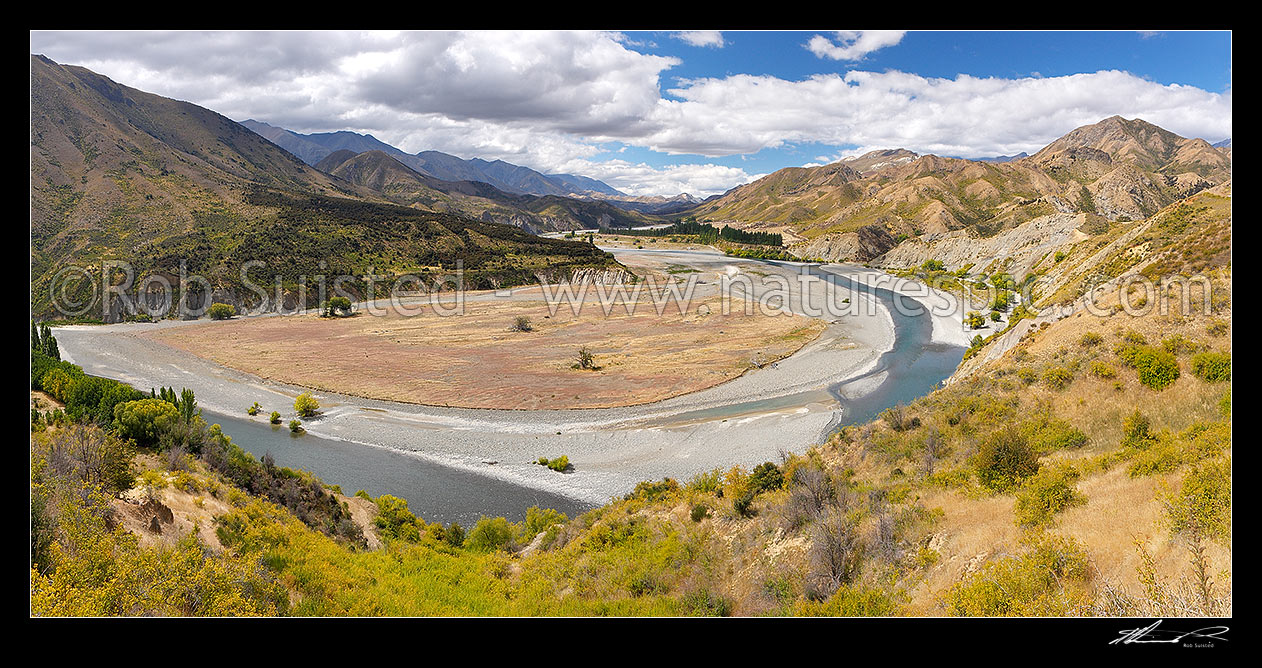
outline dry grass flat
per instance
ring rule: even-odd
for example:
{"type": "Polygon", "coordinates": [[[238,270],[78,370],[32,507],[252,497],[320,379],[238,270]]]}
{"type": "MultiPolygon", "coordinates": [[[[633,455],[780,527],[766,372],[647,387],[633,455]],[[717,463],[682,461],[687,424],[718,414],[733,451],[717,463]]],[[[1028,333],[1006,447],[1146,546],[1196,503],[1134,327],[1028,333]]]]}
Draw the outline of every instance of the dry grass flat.
{"type": "Polygon", "coordinates": [[[656,401],[717,385],[745,373],[755,355],[768,362],[789,355],[816,337],[825,327],[821,321],[795,316],[745,315],[739,302],[724,316],[717,298],[681,315],[672,303],[660,317],[647,301],[630,316],[617,304],[607,317],[595,300],[574,315],[564,305],[550,318],[545,302],[468,302],[463,315],[440,317],[427,305],[419,315],[408,316],[391,310],[385,315],[327,319],[312,315],[234,320],[152,331],[144,336],[226,366],[284,383],[376,399],[441,406],[510,409],[567,409],[624,406],[656,401]],[[582,346],[594,353],[598,371],[571,369],[582,346]],[[518,316],[529,317],[534,331],[516,333],[509,328],[518,316]]]}

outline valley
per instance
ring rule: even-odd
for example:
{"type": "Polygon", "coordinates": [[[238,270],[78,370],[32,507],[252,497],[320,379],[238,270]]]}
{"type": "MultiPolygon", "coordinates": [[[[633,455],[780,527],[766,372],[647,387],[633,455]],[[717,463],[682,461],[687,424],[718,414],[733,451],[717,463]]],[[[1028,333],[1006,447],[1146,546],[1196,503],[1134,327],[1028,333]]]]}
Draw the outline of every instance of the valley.
{"type": "MultiPolygon", "coordinates": [[[[661,69],[684,60],[660,57],[651,68],[599,87],[561,85],[556,76],[533,76],[568,40],[594,40],[594,49],[562,57],[567,77],[600,75],[608,63],[684,41],[720,62],[723,35],[523,34],[533,58],[487,57],[485,41],[514,41],[518,34],[404,33],[353,38],[395,46],[285,71],[308,86],[321,71],[347,85],[294,89],[288,81],[258,88],[265,104],[226,97],[221,112],[117,82],[31,51],[31,616],[763,616],[1228,618],[1233,614],[1233,145],[1221,135],[1178,134],[1131,112],[1124,90],[1116,104],[1097,103],[1093,94],[988,127],[1003,76],[932,79],[931,87],[899,97],[927,79],[862,70],[846,32],[794,42],[808,66],[836,63],[848,72],[811,75],[802,81],[750,74],[694,79],[692,68],[663,94],[661,69]],[[820,90],[864,111],[856,118],[828,120],[831,97],[812,98],[806,115],[792,96],[820,90]],[[332,100],[363,98],[342,116],[315,117],[332,100]],[[971,85],[966,107],[953,106],[944,90],[971,85]],[[475,96],[459,99],[465,77],[481,83],[475,96]],[[934,109],[904,123],[901,107],[934,109]]],[[[1150,98],[1213,109],[1224,94],[1150,83],[1150,98]]],[[[1094,86],[1091,74],[1022,78],[1021,86],[1094,86]]],[[[1195,111],[1146,116],[1170,127],[1223,127],[1189,120],[1195,111]]]]}

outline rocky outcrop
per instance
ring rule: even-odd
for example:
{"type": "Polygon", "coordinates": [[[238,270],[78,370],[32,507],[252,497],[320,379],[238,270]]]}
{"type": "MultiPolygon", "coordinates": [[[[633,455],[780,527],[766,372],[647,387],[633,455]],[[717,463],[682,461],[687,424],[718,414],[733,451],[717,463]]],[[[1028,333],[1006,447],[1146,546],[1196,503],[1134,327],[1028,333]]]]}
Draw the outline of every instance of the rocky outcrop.
{"type": "Polygon", "coordinates": [[[1007,270],[1015,276],[1023,275],[1048,253],[1063,245],[1077,241],[1087,237],[1077,229],[1086,222],[1086,214],[1070,214],[1056,213],[1031,220],[1017,227],[988,238],[978,238],[965,230],[957,230],[941,234],[929,234],[907,240],[882,255],[873,264],[880,267],[902,268],[920,265],[927,259],[941,260],[949,270],[971,264],[979,270],[994,262],[1010,261],[1007,270]]]}
{"type": "Polygon", "coordinates": [[[856,232],[826,234],[806,242],[792,246],[791,251],[800,257],[819,258],[831,261],[846,262],[868,262],[880,256],[897,245],[894,236],[882,226],[870,225],[860,228],[856,232]]]}

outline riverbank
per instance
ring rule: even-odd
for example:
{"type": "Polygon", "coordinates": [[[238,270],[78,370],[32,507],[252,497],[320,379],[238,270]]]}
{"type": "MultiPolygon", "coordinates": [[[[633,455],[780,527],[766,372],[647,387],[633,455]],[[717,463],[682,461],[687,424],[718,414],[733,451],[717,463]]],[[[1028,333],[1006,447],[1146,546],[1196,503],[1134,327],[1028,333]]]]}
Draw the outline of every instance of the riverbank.
{"type": "MultiPolygon", "coordinates": [[[[885,395],[898,396],[897,387],[886,387],[888,379],[868,377],[895,342],[894,322],[875,296],[858,290],[851,301],[875,306],[829,322],[819,337],[788,358],[699,392],[641,406],[605,409],[513,411],[445,408],[402,404],[317,392],[324,415],[305,424],[310,434],[359,446],[383,447],[411,453],[441,464],[594,504],[629,491],[637,482],[670,477],[683,480],[703,471],[778,459],[780,451],[801,451],[821,441],[835,425],[843,402],[869,400],[879,405],[885,395]],[[533,463],[540,457],[569,456],[574,472],[561,474],[533,463]],[[859,377],[865,382],[839,396],[833,389],[859,377]]],[[[182,323],[132,324],[57,328],[63,354],[90,373],[116,378],[142,388],[164,386],[193,388],[203,408],[227,415],[242,413],[254,401],[289,418],[294,399],[304,388],[267,381],[180,352],[137,334],[182,323]]],[[[655,261],[685,263],[709,274],[745,269],[795,279],[797,263],[766,263],[728,258],[716,253],[675,252],[653,252],[655,261]]],[[[918,356],[920,347],[934,343],[926,333],[909,333],[902,344],[918,356]]],[[[801,294],[792,295],[788,308],[801,309],[801,294]]],[[[805,288],[822,292],[822,284],[805,288]]]]}

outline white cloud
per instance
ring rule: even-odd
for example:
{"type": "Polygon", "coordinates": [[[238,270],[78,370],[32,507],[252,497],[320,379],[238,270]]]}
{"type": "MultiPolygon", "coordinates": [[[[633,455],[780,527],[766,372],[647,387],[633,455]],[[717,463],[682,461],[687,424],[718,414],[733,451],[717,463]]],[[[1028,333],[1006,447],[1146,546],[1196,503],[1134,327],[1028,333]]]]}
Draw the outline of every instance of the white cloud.
{"type": "Polygon", "coordinates": [[[1107,71],[1058,77],[1008,79],[959,76],[953,79],[929,78],[897,71],[880,73],[853,71],[844,74],[815,75],[799,82],[768,76],[741,75],[685,81],[669,92],[679,100],[663,101],[656,109],[657,131],[638,139],[654,149],[674,153],[699,153],[712,156],[750,153],[791,143],[909,149],[918,152],[973,157],[1033,152],[1072,129],[1115,115],[1146,120],[1187,137],[1223,137],[1231,132],[1231,93],[1215,94],[1190,86],[1157,84],[1123,71],[1107,71]]]}
{"type": "Polygon", "coordinates": [[[686,31],[673,34],[673,36],[693,46],[700,47],[712,47],[721,48],[726,45],[721,31],[686,31]]]}
{"type": "Polygon", "coordinates": [[[898,44],[907,31],[878,31],[834,31],[836,42],[822,35],[816,35],[810,39],[805,47],[818,57],[851,61],[860,60],[867,54],[880,49],[898,44]]]}

